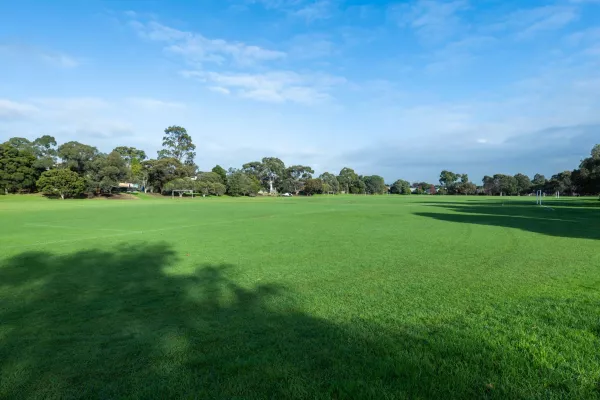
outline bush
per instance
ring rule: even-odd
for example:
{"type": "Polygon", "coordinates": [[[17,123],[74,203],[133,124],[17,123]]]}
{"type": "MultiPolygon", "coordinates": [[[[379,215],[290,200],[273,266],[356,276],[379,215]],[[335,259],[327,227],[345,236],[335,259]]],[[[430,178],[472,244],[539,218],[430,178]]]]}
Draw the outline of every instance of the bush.
{"type": "Polygon", "coordinates": [[[64,200],[65,198],[79,196],[85,191],[86,185],[84,179],[82,178],[76,173],[68,169],[53,169],[42,173],[42,174],[37,182],[38,189],[46,196],[59,196],[64,200]]]}

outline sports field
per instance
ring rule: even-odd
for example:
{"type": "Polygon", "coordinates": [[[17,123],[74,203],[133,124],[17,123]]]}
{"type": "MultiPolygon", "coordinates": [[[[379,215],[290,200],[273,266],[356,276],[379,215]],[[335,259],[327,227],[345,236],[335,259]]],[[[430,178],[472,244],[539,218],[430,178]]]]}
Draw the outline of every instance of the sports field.
{"type": "Polygon", "coordinates": [[[596,199],[561,199],[547,202],[550,207],[535,207],[535,198],[507,198],[415,196],[327,196],[307,198],[225,198],[53,201],[36,197],[0,196],[0,399],[143,398],[303,399],[308,398],[503,398],[600,398],[600,202],[596,199]]]}

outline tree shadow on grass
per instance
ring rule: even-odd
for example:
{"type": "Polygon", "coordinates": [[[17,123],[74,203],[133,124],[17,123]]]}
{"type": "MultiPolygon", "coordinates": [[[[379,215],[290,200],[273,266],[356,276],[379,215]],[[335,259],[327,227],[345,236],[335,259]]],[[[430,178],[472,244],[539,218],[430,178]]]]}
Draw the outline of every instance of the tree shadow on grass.
{"type": "MultiPolygon", "coordinates": [[[[543,380],[510,384],[510,377],[519,378],[519,369],[528,370],[557,382],[565,382],[564,376],[520,355],[474,337],[466,329],[400,325],[392,332],[370,322],[358,319],[347,325],[335,324],[300,311],[285,287],[269,284],[245,287],[235,282],[236,267],[229,265],[202,265],[192,275],[174,275],[169,268],[179,260],[167,244],[117,248],[111,252],[92,250],[63,255],[40,252],[25,252],[4,262],[0,267],[0,399],[131,398],[354,398],[527,398],[570,394],[580,383],[547,388],[543,380]]],[[[584,393],[597,393],[587,385],[584,393]]]]}
{"type": "Polygon", "coordinates": [[[431,212],[417,212],[413,214],[443,221],[514,228],[543,234],[551,236],[590,239],[600,239],[600,209],[577,206],[573,207],[563,203],[555,207],[549,206],[541,207],[527,203],[486,201],[479,203],[439,202],[430,204],[447,210],[441,213],[431,212]]]}

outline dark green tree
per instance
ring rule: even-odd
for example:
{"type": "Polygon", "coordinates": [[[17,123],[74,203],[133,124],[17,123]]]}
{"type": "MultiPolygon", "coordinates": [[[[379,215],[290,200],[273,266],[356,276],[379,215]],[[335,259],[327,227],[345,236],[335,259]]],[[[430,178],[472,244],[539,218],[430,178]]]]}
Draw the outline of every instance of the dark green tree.
{"type": "Polygon", "coordinates": [[[142,165],[147,176],[147,187],[151,188],[151,190],[160,193],[162,193],[164,185],[168,182],[178,178],[188,177],[188,172],[181,163],[180,161],[174,158],[161,158],[163,159],[153,160],[153,159],[142,162],[142,165]]]}
{"type": "Polygon", "coordinates": [[[323,181],[324,188],[324,192],[326,193],[331,192],[335,194],[339,193],[340,189],[340,185],[338,180],[336,176],[334,174],[327,172],[326,172],[322,174],[318,177],[323,181]]]}
{"type": "Polygon", "coordinates": [[[592,149],[591,156],[581,161],[579,168],[573,171],[571,178],[573,189],[577,191],[578,194],[595,195],[600,193],[600,145],[597,145],[592,149]]]}
{"type": "Polygon", "coordinates": [[[305,194],[311,196],[309,195],[319,194],[323,192],[323,182],[321,179],[315,178],[317,179],[310,178],[305,181],[304,188],[303,190],[305,194]]]}
{"type": "Polygon", "coordinates": [[[533,185],[529,177],[523,174],[519,173],[514,176],[517,182],[517,192],[522,195],[530,193],[532,189],[533,185]]]}
{"type": "Polygon", "coordinates": [[[212,170],[212,172],[218,174],[221,179],[221,183],[225,185],[226,185],[227,181],[227,171],[219,165],[216,165],[212,170]]]}
{"type": "Polygon", "coordinates": [[[32,148],[33,152],[37,159],[35,165],[36,168],[43,171],[48,170],[56,166],[58,153],[56,147],[57,143],[54,137],[49,135],[45,135],[37,139],[36,138],[32,144],[32,148]]]}
{"type": "Polygon", "coordinates": [[[557,192],[561,194],[566,193],[564,194],[573,193],[573,185],[571,177],[571,171],[565,171],[558,174],[553,175],[547,183],[547,190],[553,193],[557,192]]]}
{"type": "Polygon", "coordinates": [[[407,195],[411,194],[411,188],[409,182],[401,179],[399,179],[392,184],[390,188],[390,193],[394,194],[398,194],[407,195]]]}
{"type": "Polygon", "coordinates": [[[337,179],[339,183],[340,189],[346,193],[351,193],[360,192],[359,183],[359,177],[352,168],[345,167],[339,172],[337,179]]]}
{"type": "Polygon", "coordinates": [[[362,179],[365,185],[365,192],[368,194],[383,194],[387,192],[387,188],[384,180],[381,176],[375,175],[370,176],[363,176],[362,179]]]}
{"type": "Polygon", "coordinates": [[[22,191],[34,191],[36,181],[39,175],[35,167],[36,158],[31,151],[26,148],[20,150],[8,142],[0,145],[0,189],[5,193],[12,193],[22,191]]]}
{"type": "MultiPolygon", "coordinates": [[[[440,174],[439,181],[443,188],[446,194],[454,194],[455,190],[455,186],[458,180],[462,178],[462,175],[451,172],[452,171],[443,170],[440,174]]],[[[467,179],[468,181],[468,176],[467,179]]]]}
{"type": "Polygon", "coordinates": [[[66,167],[82,176],[89,170],[93,162],[100,154],[97,148],[74,141],[73,141],[62,144],[62,145],[58,147],[58,155],[62,161],[62,166],[66,167]]]}
{"type": "Polygon", "coordinates": [[[541,174],[535,174],[533,179],[532,182],[532,188],[536,191],[540,190],[544,190],[547,182],[545,176],[541,174]]]}
{"type": "Polygon", "coordinates": [[[94,174],[89,174],[90,182],[93,182],[97,189],[105,193],[111,194],[114,188],[118,187],[119,183],[124,181],[128,177],[129,173],[126,162],[118,152],[114,151],[109,154],[98,158],[95,168],[94,174]]]}
{"type": "Polygon", "coordinates": [[[136,159],[140,162],[146,160],[147,158],[145,151],[135,148],[136,147],[119,146],[112,150],[120,155],[129,167],[136,159]]]}
{"type": "Polygon", "coordinates": [[[314,174],[314,170],[310,166],[295,165],[289,167],[285,169],[284,174],[284,180],[282,184],[282,190],[287,192],[291,192],[297,195],[302,191],[306,180],[312,178],[312,174],[314,174]]]}
{"type": "Polygon", "coordinates": [[[163,149],[158,152],[158,159],[173,158],[181,163],[190,165],[194,164],[194,159],[196,155],[195,151],[196,147],[193,143],[191,137],[187,132],[185,128],[178,126],[170,126],[164,130],[163,144],[163,149]]]}
{"type": "Polygon", "coordinates": [[[227,194],[237,197],[240,196],[252,196],[257,194],[261,187],[260,183],[254,175],[250,175],[240,170],[230,169],[228,173],[227,180],[227,194]]]}
{"type": "Polygon", "coordinates": [[[84,192],[86,185],[84,179],[74,172],[69,169],[60,168],[43,172],[37,182],[37,186],[42,193],[49,196],[58,196],[64,200],[65,198],[78,196],[84,192]]]}

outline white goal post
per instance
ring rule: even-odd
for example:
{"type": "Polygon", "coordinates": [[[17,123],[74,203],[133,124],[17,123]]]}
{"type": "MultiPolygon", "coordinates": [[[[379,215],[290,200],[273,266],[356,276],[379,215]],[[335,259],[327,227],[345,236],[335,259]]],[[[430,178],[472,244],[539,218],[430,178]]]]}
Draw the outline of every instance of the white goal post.
{"type": "Polygon", "coordinates": [[[194,191],[192,190],[172,190],[172,198],[174,198],[174,194],[177,193],[179,194],[179,197],[183,197],[183,194],[186,193],[190,193],[192,198],[194,198],[194,191]]]}

